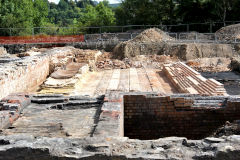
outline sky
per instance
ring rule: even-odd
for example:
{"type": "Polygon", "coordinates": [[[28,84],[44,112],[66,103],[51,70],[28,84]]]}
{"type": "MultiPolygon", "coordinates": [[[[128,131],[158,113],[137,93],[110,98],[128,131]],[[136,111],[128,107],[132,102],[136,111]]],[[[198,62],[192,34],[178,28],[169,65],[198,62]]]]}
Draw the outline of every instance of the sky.
{"type": "MultiPolygon", "coordinates": [[[[110,5],[111,4],[118,3],[122,0],[109,0],[110,5]]],[[[49,0],[49,2],[53,2],[58,3],[60,1],[58,0],[49,0]]],[[[99,1],[99,2],[103,0],[97,0],[95,1],[99,1]]]]}

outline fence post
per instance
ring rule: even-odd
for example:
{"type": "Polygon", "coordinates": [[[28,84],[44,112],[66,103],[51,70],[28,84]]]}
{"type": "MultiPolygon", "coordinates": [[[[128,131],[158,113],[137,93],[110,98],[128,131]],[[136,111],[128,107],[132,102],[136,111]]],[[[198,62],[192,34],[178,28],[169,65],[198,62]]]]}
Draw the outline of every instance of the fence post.
{"type": "Polygon", "coordinates": [[[187,26],[187,32],[189,32],[190,28],[189,30],[190,27],[188,23],[187,26]]]}
{"type": "Polygon", "coordinates": [[[10,33],[9,33],[11,37],[12,35],[12,29],[10,28],[9,27],[10,33]]]}
{"type": "Polygon", "coordinates": [[[34,36],[34,26],[32,29],[32,36],[34,36]]]}
{"type": "Polygon", "coordinates": [[[196,33],[196,42],[198,42],[198,35],[196,31],[195,35],[196,33]]]}
{"type": "Polygon", "coordinates": [[[213,27],[213,23],[211,21],[210,23],[210,33],[212,33],[213,32],[212,27],[213,27]]]}

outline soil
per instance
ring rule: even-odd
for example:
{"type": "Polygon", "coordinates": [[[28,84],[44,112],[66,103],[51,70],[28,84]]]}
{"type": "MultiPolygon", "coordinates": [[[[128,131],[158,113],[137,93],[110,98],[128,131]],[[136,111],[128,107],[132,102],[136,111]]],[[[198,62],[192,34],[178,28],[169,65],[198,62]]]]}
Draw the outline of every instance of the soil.
{"type": "MultiPolygon", "coordinates": [[[[155,54],[160,55],[167,55],[176,56],[183,61],[190,60],[198,58],[215,57],[232,57],[237,56],[237,46],[233,46],[230,44],[208,43],[198,43],[182,42],[174,39],[169,36],[164,32],[159,29],[154,28],[152,29],[148,29],[143,32],[131,40],[119,43],[113,50],[113,57],[117,59],[121,59],[134,57],[140,55],[151,55],[155,54]]],[[[197,34],[198,38],[205,40],[209,40],[213,37],[198,33],[192,32],[185,35],[189,38],[193,38],[197,34]]]]}
{"type": "Polygon", "coordinates": [[[230,25],[222,28],[217,31],[216,34],[220,40],[235,40],[235,38],[238,39],[240,38],[240,24],[233,24],[235,25],[230,25]]]}
{"type": "Polygon", "coordinates": [[[218,57],[220,58],[205,58],[190,60],[186,62],[187,65],[191,67],[200,72],[221,72],[230,71],[230,67],[231,59],[229,58],[222,58],[218,57]]]}
{"type": "Polygon", "coordinates": [[[144,31],[133,39],[125,42],[120,43],[115,47],[113,51],[115,58],[119,58],[122,59],[126,57],[128,58],[138,56],[136,55],[141,55],[141,53],[142,49],[146,49],[147,48],[148,50],[154,48],[150,45],[142,45],[142,43],[152,44],[153,43],[159,43],[164,41],[173,40],[173,39],[164,32],[161,30],[157,28],[151,28],[153,29],[148,29],[144,31]]]}

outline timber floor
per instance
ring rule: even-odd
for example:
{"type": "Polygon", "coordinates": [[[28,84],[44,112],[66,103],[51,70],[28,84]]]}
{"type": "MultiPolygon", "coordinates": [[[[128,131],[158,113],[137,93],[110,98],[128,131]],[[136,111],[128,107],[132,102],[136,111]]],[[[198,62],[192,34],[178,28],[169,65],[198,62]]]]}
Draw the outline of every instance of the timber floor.
{"type": "Polygon", "coordinates": [[[127,69],[118,69],[101,71],[101,72],[90,73],[86,75],[75,84],[74,94],[79,95],[88,95],[92,96],[103,95],[108,91],[131,92],[139,91],[142,92],[156,92],[168,94],[173,93],[177,93],[177,91],[172,84],[164,74],[160,71],[156,69],[133,68],[127,69]]]}

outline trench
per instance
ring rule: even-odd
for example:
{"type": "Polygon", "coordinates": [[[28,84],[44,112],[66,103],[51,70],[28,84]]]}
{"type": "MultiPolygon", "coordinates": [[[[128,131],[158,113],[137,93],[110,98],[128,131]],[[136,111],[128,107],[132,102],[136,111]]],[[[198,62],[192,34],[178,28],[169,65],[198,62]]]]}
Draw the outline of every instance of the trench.
{"type": "Polygon", "coordinates": [[[226,121],[232,122],[232,121],[240,119],[240,109],[236,106],[240,105],[240,102],[234,102],[226,97],[205,97],[197,96],[193,97],[188,95],[174,95],[170,97],[166,96],[165,97],[140,95],[129,95],[124,97],[124,136],[133,139],[147,140],[151,140],[166,137],[176,136],[177,137],[185,137],[189,139],[198,140],[210,136],[220,127],[226,123],[226,121]]]}

